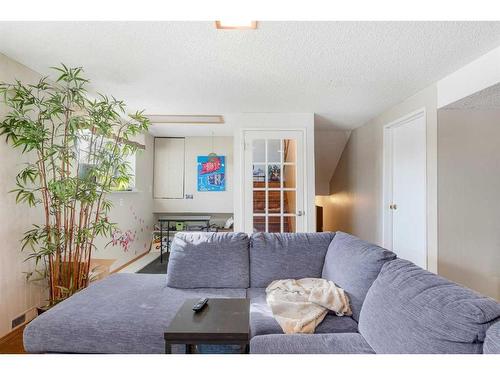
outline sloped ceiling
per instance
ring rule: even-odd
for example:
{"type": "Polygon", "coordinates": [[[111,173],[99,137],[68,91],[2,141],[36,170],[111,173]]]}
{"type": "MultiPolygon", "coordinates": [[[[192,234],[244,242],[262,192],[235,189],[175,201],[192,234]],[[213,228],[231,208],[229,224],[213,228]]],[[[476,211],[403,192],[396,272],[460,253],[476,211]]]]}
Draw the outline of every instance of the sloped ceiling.
{"type": "Polygon", "coordinates": [[[442,108],[442,110],[500,110],[500,83],[492,86],[473,94],[458,101],[450,104],[442,108]]]}

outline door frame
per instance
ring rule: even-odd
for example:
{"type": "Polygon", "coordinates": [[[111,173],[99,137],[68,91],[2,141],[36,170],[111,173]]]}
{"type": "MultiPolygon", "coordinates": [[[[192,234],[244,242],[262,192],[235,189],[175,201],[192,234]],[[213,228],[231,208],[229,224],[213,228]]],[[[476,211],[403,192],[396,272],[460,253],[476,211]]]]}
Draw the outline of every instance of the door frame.
{"type": "Polygon", "coordinates": [[[300,133],[302,148],[302,173],[303,195],[303,214],[302,218],[303,222],[303,228],[302,232],[307,232],[310,224],[310,214],[308,198],[309,194],[308,187],[308,178],[307,155],[306,130],[299,128],[242,128],[240,141],[241,151],[241,170],[240,174],[241,182],[241,209],[241,227],[245,232],[252,233],[253,231],[248,232],[248,219],[251,215],[246,212],[246,208],[248,205],[248,200],[253,200],[252,196],[248,197],[245,180],[247,175],[246,166],[246,149],[250,146],[246,144],[246,137],[247,133],[270,132],[295,132],[300,133]]]}
{"type": "Polygon", "coordinates": [[[381,209],[382,221],[382,236],[383,246],[388,249],[392,250],[393,226],[393,217],[388,205],[392,203],[393,189],[393,170],[392,166],[393,160],[393,142],[391,129],[402,125],[418,118],[423,118],[424,124],[424,133],[425,161],[424,165],[425,175],[424,186],[425,204],[425,235],[426,251],[425,255],[426,259],[426,268],[429,269],[429,258],[428,249],[429,245],[428,232],[428,195],[427,156],[428,152],[427,131],[427,125],[426,108],[421,108],[383,126],[383,172],[382,195],[382,205],[381,209]]]}

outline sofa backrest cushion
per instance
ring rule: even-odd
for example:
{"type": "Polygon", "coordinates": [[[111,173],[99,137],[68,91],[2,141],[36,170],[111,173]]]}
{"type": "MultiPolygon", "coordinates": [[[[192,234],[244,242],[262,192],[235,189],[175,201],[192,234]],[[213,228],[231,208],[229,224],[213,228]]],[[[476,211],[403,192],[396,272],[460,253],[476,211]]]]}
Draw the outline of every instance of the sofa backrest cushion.
{"type": "Polygon", "coordinates": [[[337,232],[329,247],[326,255],[322,273],[322,278],[332,281],[339,286],[348,294],[354,319],[358,321],[362,305],[369,288],[377,277],[383,265],[387,262],[396,258],[396,255],[390,251],[362,240],[349,234],[341,232],[337,232]]]}
{"type": "Polygon", "coordinates": [[[397,259],[384,265],[379,275],[368,292],[361,311],[358,329],[369,344],[377,353],[421,353],[430,354],[439,353],[443,354],[448,353],[464,354],[469,353],[481,353],[487,328],[500,316],[500,304],[491,299],[425,270],[404,259],[397,259]]]}
{"type": "Polygon", "coordinates": [[[488,329],[486,333],[486,337],[483,346],[483,354],[500,354],[500,319],[498,319],[495,324],[494,324],[488,329]]]}
{"type": "Polygon", "coordinates": [[[335,234],[331,232],[323,232],[321,233],[256,233],[252,234],[250,244],[250,283],[251,287],[267,287],[272,281],[282,279],[297,279],[309,277],[320,278],[325,256],[329,245],[335,234]]]}
{"type": "Polygon", "coordinates": [[[244,233],[187,232],[177,233],[172,241],[167,271],[167,286],[177,288],[249,288],[249,237],[244,233]]]}

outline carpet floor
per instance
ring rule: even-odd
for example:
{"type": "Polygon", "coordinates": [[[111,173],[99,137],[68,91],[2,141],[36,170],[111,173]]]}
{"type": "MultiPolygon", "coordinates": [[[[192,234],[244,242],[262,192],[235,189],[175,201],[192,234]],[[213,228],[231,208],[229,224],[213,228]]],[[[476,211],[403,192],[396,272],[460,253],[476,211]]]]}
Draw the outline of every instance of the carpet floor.
{"type": "Polygon", "coordinates": [[[168,256],[164,254],[163,257],[163,262],[161,262],[160,256],[136,272],[136,273],[149,274],[167,274],[168,256]]]}

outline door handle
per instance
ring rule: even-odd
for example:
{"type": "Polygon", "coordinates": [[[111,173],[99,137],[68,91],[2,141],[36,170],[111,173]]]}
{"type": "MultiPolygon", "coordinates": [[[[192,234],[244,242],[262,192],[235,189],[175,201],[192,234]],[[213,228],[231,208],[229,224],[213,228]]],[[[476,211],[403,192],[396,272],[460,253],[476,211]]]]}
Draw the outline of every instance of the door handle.
{"type": "Polygon", "coordinates": [[[297,213],[297,216],[303,216],[305,213],[303,211],[299,210],[297,213]]]}
{"type": "Polygon", "coordinates": [[[391,204],[390,206],[389,204],[389,209],[394,210],[398,209],[397,208],[397,205],[395,204],[391,204]]]}

